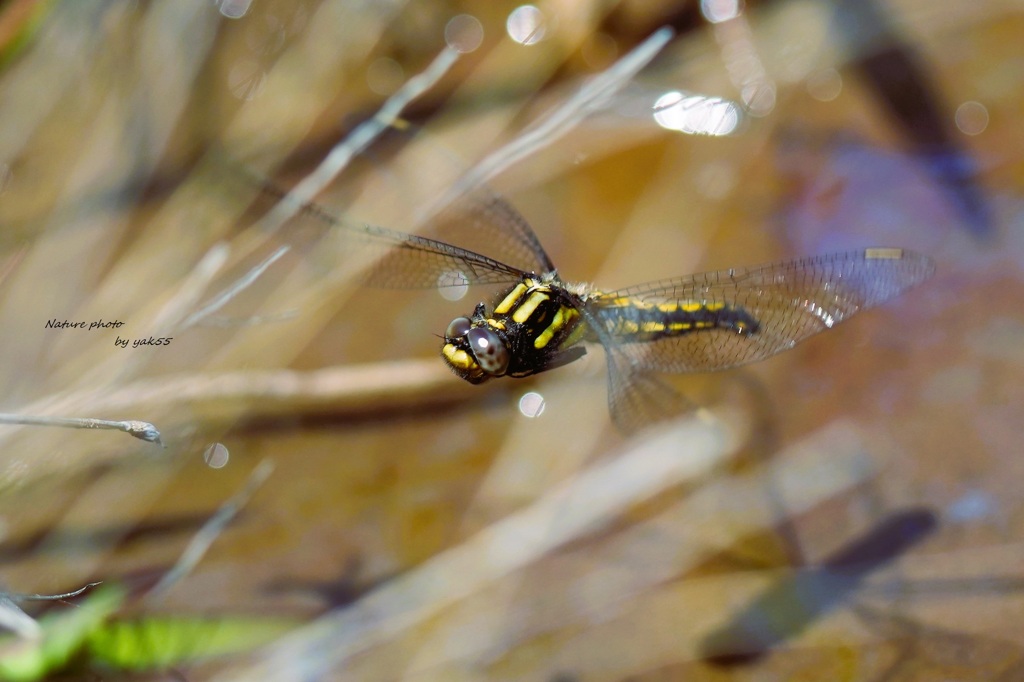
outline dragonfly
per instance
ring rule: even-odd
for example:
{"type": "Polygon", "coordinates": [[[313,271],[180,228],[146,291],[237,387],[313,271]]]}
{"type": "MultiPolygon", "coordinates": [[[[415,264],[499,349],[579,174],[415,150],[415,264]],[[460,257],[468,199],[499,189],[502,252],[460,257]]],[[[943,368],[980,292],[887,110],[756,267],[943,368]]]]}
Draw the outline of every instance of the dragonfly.
{"type": "Polygon", "coordinates": [[[827,331],[858,313],[890,300],[933,275],[934,265],[929,257],[904,248],[876,247],[681,276],[609,291],[563,279],[527,220],[502,197],[483,185],[463,193],[426,221],[422,233],[412,234],[343,217],[316,202],[304,203],[300,213],[344,234],[351,247],[370,247],[377,255],[360,283],[372,287],[418,289],[474,285],[503,285],[493,302],[479,301],[470,313],[453,318],[443,333],[440,356],[455,375],[475,385],[505,377],[524,378],[565,366],[585,356],[588,346],[603,346],[608,368],[608,402],[612,421],[627,434],[691,410],[693,405],[658,376],[667,373],[700,373],[727,369],[767,359],[822,331],[827,331]]]}

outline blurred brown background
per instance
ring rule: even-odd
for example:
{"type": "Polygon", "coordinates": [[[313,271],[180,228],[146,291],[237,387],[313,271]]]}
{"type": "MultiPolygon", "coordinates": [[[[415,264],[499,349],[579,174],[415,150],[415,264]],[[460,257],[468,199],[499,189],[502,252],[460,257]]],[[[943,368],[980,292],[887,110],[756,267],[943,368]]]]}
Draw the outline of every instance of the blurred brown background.
{"type": "Polygon", "coordinates": [[[1019,193],[1024,174],[1024,12],[1019,2],[927,3],[920,0],[748,3],[554,1],[524,8],[509,2],[164,1],[146,2],[8,2],[0,7],[0,296],[3,412],[150,420],[164,433],[165,451],[115,432],[0,426],[2,581],[12,592],[59,593],[95,580],[147,584],[168,570],[204,523],[267,457],[275,471],[189,574],[162,601],[133,601],[128,613],[285,615],[314,625],[296,635],[308,650],[263,648],[244,658],[187,669],[188,679],[298,679],[298,663],[333,679],[794,680],[1024,679],[1024,514],[1020,416],[1024,407],[1024,204],[1019,193]],[[290,186],[445,50],[446,34],[457,46],[482,41],[402,110],[428,145],[411,156],[371,149],[318,197],[340,214],[406,231],[437,186],[493,157],[559,110],[575,123],[489,180],[531,222],[564,278],[612,288],[694,272],[877,245],[905,246],[935,258],[937,275],[920,288],[762,364],[674,383],[695,402],[736,418],[735,448],[708,448],[696,440],[623,438],[608,423],[603,354],[531,380],[473,388],[447,373],[437,356],[437,334],[491,291],[451,303],[432,291],[379,291],[359,287],[359,274],[335,267],[339,246],[324,226],[295,224],[267,233],[230,170],[236,158],[290,186]],[[294,248],[224,307],[192,327],[186,320],[283,243],[294,248]],[[683,462],[716,453],[702,470],[662,478],[643,469],[650,448],[683,462]],[[634,78],[627,56],[663,26],[675,35],[634,78]],[[670,91],[692,97],[673,130],[658,124],[651,105],[670,91]],[[572,103],[592,78],[622,73],[615,93],[586,109],[572,103]],[[51,319],[125,321],[117,331],[45,330],[51,319]],[[174,336],[169,346],[116,349],[114,339],[174,336]],[[544,414],[528,419],[517,407],[527,390],[545,397],[544,414]],[[203,456],[218,441],[228,450],[227,464],[203,456]],[[627,473],[589,482],[621,459],[627,473]]]}

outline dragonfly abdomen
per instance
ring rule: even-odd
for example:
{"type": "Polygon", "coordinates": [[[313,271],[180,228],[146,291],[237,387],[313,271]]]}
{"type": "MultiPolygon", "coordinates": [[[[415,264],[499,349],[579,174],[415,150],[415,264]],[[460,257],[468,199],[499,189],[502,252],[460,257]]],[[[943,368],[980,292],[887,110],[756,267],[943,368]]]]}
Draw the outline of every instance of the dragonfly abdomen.
{"type": "Polygon", "coordinates": [[[714,329],[725,329],[744,335],[758,333],[759,321],[742,307],[715,302],[674,302],[654,303],[631,297],[611,298],[607,304],[599,304],[607,332],[621,342],[642,342],[714,329]]]}

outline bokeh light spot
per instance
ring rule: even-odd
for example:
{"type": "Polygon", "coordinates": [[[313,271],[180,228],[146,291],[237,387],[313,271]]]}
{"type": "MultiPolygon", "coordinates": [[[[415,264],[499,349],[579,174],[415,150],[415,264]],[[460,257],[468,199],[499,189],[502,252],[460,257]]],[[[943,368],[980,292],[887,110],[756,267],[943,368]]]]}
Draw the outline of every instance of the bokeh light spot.
{"type": "Polygon", "coordinates": [[[457,301],[463,299],[468,292],[469,286],[469,280],[462,271],[447,271],[439,276],[437,283],[438,290],[442,297],[450,301],[457,301]]]}
{"type": "Polygon", "coordinates": [[[387,57],[380,57],[371,62],[367,67],[365,76],[369,87],[376,94],[385,96],[390,95],[400,88],[405,80],[405,71],[397,61],[387,57]]]}
{"type": "Polygon", "coordinates": [[[244,17],[247,13],[252,3],[252,0],[217,0],[215,4],[222,15],[227,18],[232,19],[238,19],[244,17]]]}
{"type": "Polygon", "coordinates": [[[822,102],[827,102],[835,100],[841,93],[843,86],[842,78],[838,71],[832,68],[828,68],[819,71],[811,75],[808,79],[806,85],[807,90],[811,97],[822,102]]]}
{"type": "Polygon", "coordinates": [[[711,23],[719,23],[737,18],[742,12],[742,3],[738,0],[701,0],[701,11],[704,17],[711,23]]]}
{"type": "Polygon", "coordinates": [[[965,134],[971,136],[980,134],[987,128],[989,121],[989,114],[986,107],[977,101],[966,101],[957,108],[955,115],[955,122],[959,130],[965,134]]]}
{"type": "Polygon", "coordinates": [[[740,108],[733,102],[716,97],[685,94],[678,91],[670,91],[660,96],[654,106],[654,119],[661,127],[690,134],[719,136],[728,135],[737,128],[741,118],[740,108]]]}
{"type": "Polygon", "coordinates": [[[532,5],[522,5],[513,10],[508,17],[506,24],[507,33],[516,42],[525,45],[532,45],[542,40],[545,34],[545,19],[543,13],[536,7],[532,5]]]}
{"type": "Polygon", "coordinates": [[[528,418],[534,418],[538,417],[544,412],[546,405],[545,400],[541,394],[536,392],[531,391],[524,394],[520,399],[518,405],[519,412],[528,418]]]}
{"type": "Polygon", "coordinates": [[[204,461],[210,468],[219,469],[227,465],[230,456],[227,447],[220,443],[213,443],[204,451],[204,461]]]}
{"type": "Polygon", "coordinates": [[[741,90],[743,100],[746,105],[747,112],[751,115],[757,117],[761,117],[766,116],[772,112],[776,104],[776,92],[774,84],[769,81],[759,81],[746,86],[741,90]]]}
{"type": "Polygon", "coordinates": [[[715,200],[721,200],[727,197],[737,184],[737,173],[735,168],[731,163],[724,161],[712,161],[702,165],[696,174],[695,181],[697,189],[707,198],[715,200]]]}
{"type": "Polygon", "coordinates": [[[446,25],[444,33],[446,42],[449,47],[461,53],[467,53],[475,51],[483,43],[484,31],[481,22],[474,16],[467,14],[454,16],[446,25]]]}

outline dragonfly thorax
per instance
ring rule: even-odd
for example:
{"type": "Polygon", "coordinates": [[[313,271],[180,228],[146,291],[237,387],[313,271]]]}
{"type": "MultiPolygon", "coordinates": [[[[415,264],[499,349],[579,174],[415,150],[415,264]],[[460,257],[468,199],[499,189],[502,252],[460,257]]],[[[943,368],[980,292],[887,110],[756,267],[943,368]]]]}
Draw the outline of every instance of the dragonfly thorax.
{"type": "Polygon", "coordinates": [[[580,324],[579,306],[583,301],[555,281],[527,275],[502,295],[489,316],[484,303],[477,304],[472,316],[455,318],[446,329],[442,356],[452,371],[469,382],[477,384],[497,376],[524,377],[562,365],[582,357],[586,350],[577,344],[583,337],[584,325],[580,324]]]}

